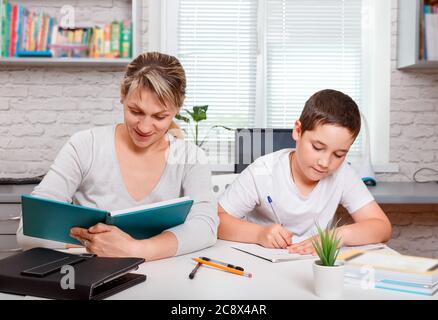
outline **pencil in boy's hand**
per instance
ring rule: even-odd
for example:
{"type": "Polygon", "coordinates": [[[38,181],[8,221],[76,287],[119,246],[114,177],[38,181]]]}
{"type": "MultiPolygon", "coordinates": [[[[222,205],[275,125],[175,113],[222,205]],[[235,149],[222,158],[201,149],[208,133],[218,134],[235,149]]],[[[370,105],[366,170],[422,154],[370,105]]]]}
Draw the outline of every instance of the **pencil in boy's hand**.
{"type": "Polygon", "coordinates": [[[219,264],[214,263],[210,261],[206,261],[202,259],[198,258],[191,258],[196,262],[211,266],[225,271],[239,275],[251,278],[253,274],[245,272],[232,268],[227,267],[219,264]]]}

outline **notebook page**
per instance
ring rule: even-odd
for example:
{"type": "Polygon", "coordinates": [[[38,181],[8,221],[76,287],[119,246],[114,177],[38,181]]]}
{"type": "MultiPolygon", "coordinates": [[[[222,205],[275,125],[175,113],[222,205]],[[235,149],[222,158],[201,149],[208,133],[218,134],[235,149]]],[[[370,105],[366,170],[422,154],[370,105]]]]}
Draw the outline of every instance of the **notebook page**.
{"type": "Polygon", "coordinates": [[[112,217],[122,214],[153,208],[163,206],[169,205],[186,201],[190,200],[190,197],[186,196],[186,197],[177,198],[149,204],[133,207],[131,208],[118,210],[110,212],[112,217]]]}
{"type": "MultiPolygon", "coordinates": [[[[300,260],[304,259],[317,258],[317,256],[311,255],[306,255],[290,253],[287,249],[266,248],[256,244],[239,244],[232,246],[233,248],[262,258],[274,262],[292,260],[300,260]]],[[[388,248],[383,244],[372,244],[368,245],[358,246],[342,247],[339,252],[347,251],[355,249],[370,250],[375,250],[388,248]]]]}
{"type": "Polygon", "coordinates": [[[376,252],[370,251],[372,252],[367,252],[361,255],[356,258],[349,260],[349,262],[369,265],[373,266],[377,268],[384,268],[391,269],[404,270],[414,272],[425,272],[429,269],[437,264],[438,260],[434,259],[414,257],[412,256],[395,255],[393,256],[376,252]]]}
{"type": "Polygon", "coordinates": [[[291,260],[299,260],[312,258],[316,258],[316,256],[310,255],[304,255],[291,253],[286,249],[280,249],[266,248],[256,244],[239,244],[231,247],[233,248],[259,257],[270,261],[275,262],[291,260]]]}

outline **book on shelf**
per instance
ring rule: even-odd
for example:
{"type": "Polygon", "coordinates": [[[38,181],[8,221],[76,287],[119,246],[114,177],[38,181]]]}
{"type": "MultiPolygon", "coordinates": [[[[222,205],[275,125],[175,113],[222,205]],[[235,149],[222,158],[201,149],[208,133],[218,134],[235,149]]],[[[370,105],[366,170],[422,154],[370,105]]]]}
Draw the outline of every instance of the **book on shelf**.
{"type": "Polygon", "coordinates": [[[40,11],[29,10],[22,5],[14,3],[8,0],[0,0],[0,57],[25,57],[29,56],[36,57],[97,58],[132,58],[132,25],[131,20],[112,21],[103,25],[85,26],[72,29],[62,28],[54,18],[40,11]]]}
{"type": "Polygon", "coordinates": [[[123,20],[121,30],[121,55],[123,58],[127,58],[132,56],[132,25],[131,21],[127,20],[123,20]]]}
{"type": "Polygon", "coordinates": [[[438,61],[438,4],[434,5],[429,5],[425,4],[423,9],[424,15],[423,27],[424,29],[422,34],[424,39],[423,41],[424,45],[423,51],[424,59],[428,61],[438,61]]]}
{"type": "Polygon", "coordinates": [[[115,58],[119,58],[121,55],[121,22],[114,21],[111,25],[111,47],[110,49],[112,53],[115,58]]]}

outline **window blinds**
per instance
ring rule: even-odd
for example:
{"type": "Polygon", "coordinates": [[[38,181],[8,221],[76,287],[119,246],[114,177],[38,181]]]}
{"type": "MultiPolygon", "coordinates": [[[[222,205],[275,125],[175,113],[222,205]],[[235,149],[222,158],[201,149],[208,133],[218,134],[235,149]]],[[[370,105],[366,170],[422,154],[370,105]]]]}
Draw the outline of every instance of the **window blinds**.
{"type": "MultiPolygon", "coordinates": [[[[256,65],[256,45],[257,9],[254,0],[180,0],[178,28],[178,57],[185,69],[187,80],[187,97],[184,107],[190,109],[195,105],[208,105],[207,120],[200,124],[200,134],[201,140],[212,125],[223,125],[233,128],[253,126],[255,110],[256,65]]],[[[210,143],[205,146],[210,158],[213,163],[219,163],[230,162],[233,158],[229,151],[233,151],[234,132],[221,129],[210,131],[210,143]]]]}
{"type": "MultiPolygon", "coordinates": [[[[267,127],[292,127],[294,122],[299,116],[306,100],[316,91],[327,88],[339,90],[349,95],[361,108],[361,53],[362,49],[361,36],[361,0],[326,0],[322,1],[306,0],[268,0],[267,29],[266,42],[267,68],[266,77],[267,127]]],[[[350,151],[355,152],[360,151],[361,142],[360,137],[350,151]]]]}
{"type": "MultiPolygon", "coordinates": [[[[187,97],[184,107],[191,110],[193,105],[209,105],[206,121],[201,122],[199,135],[201,140],[212,125],[224,125],[233,128],[255,127],[256,105],[263,106],[266,127],[292,127],[309,96],[318,90],[330,88],[342,91],[352,97],[361,108],[362,82],[362,29],[361,0],[258,0],[179,0],[178,17],[178,56],[186,71],[187,81],[187,97]],[[256,84],[258,71],[267,74],[263,84],[265,102],[256,104],[256,84]],[[266,53],[259,64],[266,70],[257,70],[258,39],[265,39],[266,53]],[[258,6],[267,10],[264,21],[257,19],[258,1],[265,1],[266,6],[258,6]],[[258,37],[257,30],[265,32],[264,37],[258,37]]],[[[210,132],[208,144],[204,145],[212,163],[232,163],[234,156],[234,132],[219,129],[210,132]]],[[[350,151],[356,153],[361,152],[361,135],[350,151]]]]}

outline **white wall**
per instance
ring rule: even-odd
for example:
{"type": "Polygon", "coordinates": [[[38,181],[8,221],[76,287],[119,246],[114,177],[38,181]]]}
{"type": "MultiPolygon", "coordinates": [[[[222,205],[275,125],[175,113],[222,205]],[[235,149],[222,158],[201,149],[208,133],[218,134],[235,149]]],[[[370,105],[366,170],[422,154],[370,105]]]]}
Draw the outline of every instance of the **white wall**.
{"type": "MultiPolygon", "coordinates": [[[[119,84],[124,72],[123,68],[91,67],[33,67],[0,65],[0,177],[30,177],[46,173],[56,154],[71,135],[76,131],[96,126],[113,124],[123,120],[122,107],[119,101],[119,84]]],[[[64,4],[72,5],[75,9],[77,26],[92,21],[97,24],[102,24],[115,19],[131,18],[131,0],[47,0],[43,1],[27,0],[18,2],[29,8],[40,9],[56,17],[64,4]]],[[[143,3],[142,40],[147,46],[147,1],[143,3]]]]}
{"type": "MultiPolygon", "coordinates": [[[[16,67],[0,66],[0,177],[24,177],[44,174],[60,148],[74,131],[99,125],[108,125],[122,120],[122,110],[119,100],[119,82],[123,74],[123,69],[79,67],[70,68],[50,67],[16,67]]],[[[382,180],[399,181],[409,181],[414,171],[423,166],[438,168],[438,70],[400,71],[396,69],[397,11],[397,0],[392,0],[392,39],[391,112],[390,162],[399,163],[400,173],[379,174],[378,178],[382,180]]],[[[46,7],[55,14],[62,4],[70,4],[77,7],[77,21],[93,19],[96,23],[109,21],[105,17],[119,18],[130,16],[130,0],[124,0],[67,0],[59,1],[49,0],[43,1],[27,0],[20,3],[46,7]]],[[[148,50],[148,0],[143,2],[142,19],[142,49],[148,50]]]]}
{"type": "Polygon", "coordinates": [[[379,179],[390,181],[411,181],[413,173],[421,167],[429,167],[438,169],[438,69],[430,70],[400,71],[396,69],[397,45],[397,0],[392,0],[392,27],[391,60],[392,70],[391,77],[390,134],[390,162],[399,163],[400,173],[379,175],[379,179]]]}

